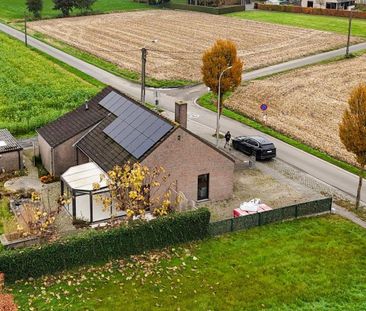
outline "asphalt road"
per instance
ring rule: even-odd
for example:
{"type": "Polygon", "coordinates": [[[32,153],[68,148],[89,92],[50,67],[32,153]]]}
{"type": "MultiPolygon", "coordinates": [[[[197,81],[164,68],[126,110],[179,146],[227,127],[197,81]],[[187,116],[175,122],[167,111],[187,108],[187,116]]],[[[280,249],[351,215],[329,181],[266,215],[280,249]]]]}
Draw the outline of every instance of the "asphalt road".
{"type": "MultiPolygon", "coordinates": [[[[358,177],[322,160],[302,151],[274,138],[268,137],[275,143],[278,150],[277,157],[281,160],[336,188],[341,190],[350,195],[354,195],[358,181],[358,177]]],[[[110,85],[131,96],[139,99],[140,93],[140,85],[130,82],[74,57],[33,38],[28,37],[28,44],[33,47],[58,59],[69,65],[74,67],[106,84],[110,85]]],[[[176,100],[187,100],[190,104],[188,109],[189,117],[188,129],[191,123],[199,123],[209,128],[214,132],[216,121],[216,114],[212,112],[202,108],[194,103],[194,99],[207,92],[207,88],[201,84],[190,88],[185,88],[158,90],[159,96],[159,105],[169,111],[174,111],[174,104],[176,100]]],[[[244,73],[243,80],[249,80],[320,62],[338,56],[345,55],[345,48],[336,50],[294,60],[246,73],[244,73]]],[[[234,136],[239,135],[266,135],[231,119],[222,116],[221,123],[221,131],[225,131],[230,130],[234,136]]],[[[24,34],[19,31],[0,23],[0,30],[19,40],[24,41],[24,34]]],[[[155,99],[156,90],[148,88],[146,92],[146,101],[153,103],[155,99]]],[[[350,47],[350,51],[354,52],[366,49],[366,43],[362,43],[350,47]]],[[[362,201],[366,203],[366,188],[364,186],[361,197],[362,201]]]]}

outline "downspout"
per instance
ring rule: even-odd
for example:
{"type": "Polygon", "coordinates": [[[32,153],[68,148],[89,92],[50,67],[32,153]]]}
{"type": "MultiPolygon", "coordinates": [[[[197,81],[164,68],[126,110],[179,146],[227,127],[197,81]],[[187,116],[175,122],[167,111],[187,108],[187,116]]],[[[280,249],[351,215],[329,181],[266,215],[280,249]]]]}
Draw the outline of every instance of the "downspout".
{"type": "Polygon", "coordinates": [[[54,160],[54,149],[55,148],[51,147],[51,170],[50,174],[54,176],[55,176],[54,160]]]}
{"type": "Polygon", "coordinates": [[[21,162],[20,150],[16,151],[18,152],[18,165],[20,171],[22,169],[21,162]]]}

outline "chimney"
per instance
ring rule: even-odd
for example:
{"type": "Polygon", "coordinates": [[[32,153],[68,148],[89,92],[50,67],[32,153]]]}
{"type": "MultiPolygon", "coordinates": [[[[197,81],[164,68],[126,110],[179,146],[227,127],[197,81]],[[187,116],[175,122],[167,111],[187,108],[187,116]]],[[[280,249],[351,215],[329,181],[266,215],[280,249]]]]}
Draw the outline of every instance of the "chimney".
{"type": "Polygon", "coordinates": [[[187,103],[183,101],[176,101],[175,106],[175,122],[179,123],[182,127],[187,128],[187,103]]]}

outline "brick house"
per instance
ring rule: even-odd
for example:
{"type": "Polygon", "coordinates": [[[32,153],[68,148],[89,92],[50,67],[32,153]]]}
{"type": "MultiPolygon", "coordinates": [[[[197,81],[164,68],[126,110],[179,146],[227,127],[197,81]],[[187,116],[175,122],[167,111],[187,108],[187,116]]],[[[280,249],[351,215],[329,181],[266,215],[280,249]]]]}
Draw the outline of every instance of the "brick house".
{"type": "Polygon", "coordinates": [[[349,5],[350,6],[356,5],[354,0],[301,0],[301,6],[304,7],[316,8],[329,9],[337,9],[344,10],[348,9],[349,5]]]}
{"type": "MultiPolygon", "coordinates": [[[[64,188],[68,186],[74,197],[88,191],[89,199],[84,198],[84,202],[93,202],[93,192],[90,185],[101,173],[110,171],[116,164],[122,165],[128,161],[132,162],[138,162],[149,167],[163,166],[169,175],[168,185],[174,183],[177,192],[183,192],[187,199],[195,201],[210,200],[220,200],[228,198],[232,195],[233,185],[234,160],[228,155],[206,141],[191,132],[187,128],[187,103],[176,103],[175,122],[172,122],[111,87],[107,87],[95,97],[85,104],[55,121],[38,130],[38,138],[42,160],[45,167],[54,175],[63,176],[64,188]],[[79,190],[74,185],[78,171],[75,167],[80,166],[80,173],[88,175],[89,185],[79,190]],[[81,166],[92,161],[93,165],[81,166]]],[[[76,213],[76,200],[70,210],[74,217],[76,213]]],[[[87,218],[92,215],[96,213],[91,206],[87,218]]]]}
{"type": "Polygon", "coordinates": [[[0,173],[5,171],[6,172],[20,170],[23,168],[23,149],[9,131],[5,129],[0,129],[0,173]]]}

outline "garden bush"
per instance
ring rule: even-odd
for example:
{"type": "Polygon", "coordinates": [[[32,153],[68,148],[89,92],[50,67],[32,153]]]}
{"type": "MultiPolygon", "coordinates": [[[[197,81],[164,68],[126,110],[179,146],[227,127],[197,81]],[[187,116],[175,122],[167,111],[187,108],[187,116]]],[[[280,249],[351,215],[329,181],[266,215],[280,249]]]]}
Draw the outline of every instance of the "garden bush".
{"type": "Polygon", "coordinates": [[[0,256],[0,271],[4,272],[8,281],[40,276],[87,264],[91,264],[140,253],[153,249],[157,249],[176,244],[205,238],[208,234],[208,230],[210,215],[209,209],[200,209],[191,212],[172,214],[166,217],[158,218],[149,222],[139,223],[135,223],[127,227],[122,227],[99,231],[93,230],[80,234],[70,238],[41,246],[3,252],[0,256]]]}

